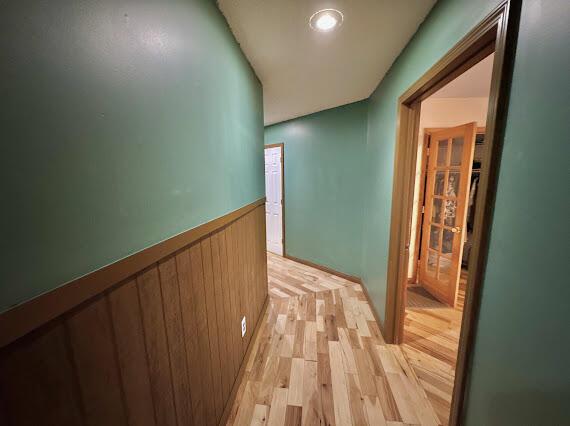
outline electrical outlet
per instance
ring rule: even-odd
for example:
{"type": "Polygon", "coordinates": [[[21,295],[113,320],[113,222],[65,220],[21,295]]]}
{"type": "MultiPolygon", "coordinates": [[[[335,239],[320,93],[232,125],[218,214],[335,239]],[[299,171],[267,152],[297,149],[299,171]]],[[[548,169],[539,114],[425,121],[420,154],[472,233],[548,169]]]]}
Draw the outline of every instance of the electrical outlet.
{"type": "Polygon", "coordinates": [[[242,319],[241,324],[242,337],[244,337],[246,333],[246,320],[245,315],[242,319]]]}

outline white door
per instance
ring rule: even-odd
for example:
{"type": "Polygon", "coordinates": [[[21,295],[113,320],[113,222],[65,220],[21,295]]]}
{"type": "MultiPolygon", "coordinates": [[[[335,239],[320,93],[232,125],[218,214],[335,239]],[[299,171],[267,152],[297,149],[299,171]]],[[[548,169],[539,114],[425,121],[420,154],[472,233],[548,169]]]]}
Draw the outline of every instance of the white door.
{"type": "Polygon", "coordinates": [[[283,255],[282,214],[282,166],[281,147],[265,148],[265,175],[266,197],[266,228],[267,250],[278,255],[283,255]]]}

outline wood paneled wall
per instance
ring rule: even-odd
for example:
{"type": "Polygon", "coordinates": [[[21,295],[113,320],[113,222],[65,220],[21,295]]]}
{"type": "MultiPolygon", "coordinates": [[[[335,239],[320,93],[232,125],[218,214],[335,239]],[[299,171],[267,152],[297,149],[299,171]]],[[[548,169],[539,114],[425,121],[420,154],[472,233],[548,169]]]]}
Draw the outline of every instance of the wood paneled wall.
{"type": "Polygon", "coordinates": [[[181,249],[3,348],[0,353],[0,425],[87,425],[92,426],[133,425],[131,426],[217,425],[228,402],[247,348],[267,297],[267,273],[265,245],[265,214],[263,205],[259,205],[228,225],[181,249]],[[241,338],[241,319],[246,316],[248,332],[241,338]]]}

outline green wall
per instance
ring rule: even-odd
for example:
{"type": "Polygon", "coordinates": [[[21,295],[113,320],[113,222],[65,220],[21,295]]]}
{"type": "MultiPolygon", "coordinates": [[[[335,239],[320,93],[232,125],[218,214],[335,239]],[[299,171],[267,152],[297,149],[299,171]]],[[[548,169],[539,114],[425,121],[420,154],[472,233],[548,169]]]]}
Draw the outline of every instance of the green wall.
{"type": "Polygon", "coordinates": [[[270,126],[265,128],[265,144],[284,143],[285,206],[286,252],[290,255],[332,268],[338,271],[357,276],[361,276],[362,221],[364,194],[364,159],[366,140],[367,100],[324,111],[270,126]]]}
{"type": "Polygon", "coordinates": [[[135,1],[113,0],[5,0],[0,2],[0,133],[2,140],[2,235],[2,277],[0,287],[0,311],[170,237],[236,209],[264,196],[263,163],[263,120],[261,87],[213,0],[153,0],[135,1]]]}
{"type": "MultiPolygon", "coordinates": [[[[568,171],[570,120],[568,75],[570,71],[570,3],[566,0],[524,0],[523,5],[504,146],[501,164],[487,270],[484,281],[481,307],[468,392],[465,425],[555,425],[570,424],[570,416],[566,401],[570,398],[570,384],[568,319],[570,294],[566,265],[569,250],[568,213],[570,206],[568,194],[568,171]]],[[[385,313],[386,278],[393,169],[397,98],[465,34],[500,2],[493,0],[440,0],[369,100],[368,175],[369,188],[365,210],[363,279],[381,316],[385,313]]]]}

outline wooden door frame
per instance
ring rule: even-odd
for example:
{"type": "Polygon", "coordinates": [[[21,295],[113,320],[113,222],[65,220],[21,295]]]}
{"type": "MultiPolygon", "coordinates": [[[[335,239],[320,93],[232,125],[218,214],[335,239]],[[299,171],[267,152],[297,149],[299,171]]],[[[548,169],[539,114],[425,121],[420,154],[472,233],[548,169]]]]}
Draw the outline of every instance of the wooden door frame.
{"type": "Polygon", "coordinates": [[[479,187],[473,237],[474,242],[469,261],[468,293],[466,297],[463,314],[450,416],[450,425],[458,425],[462,423],[466,388],[479,309],[482,283],[486,265],[488,248],[507,111],[521,5],[521,0],[504,0],[441,59],[399,97],[394,171],[387,280],[386,314],[384,328],[386,342],[391,343],[402,343],[405,309],[405,292],[407,277],[415,174],[421,102],[491,53],[495,53],[491,82],[485,137],[487,148],[484,154],[479,187]]]}
{"type": "Polygon", "coordinates": [[[281,179],[282,201],[281,205],[282,229],[282,247],[283,257],[286,257],[286,250],[285,239],[286,241],[285,232],[285,196],[284,185],[285,181],[284,170],[284,142],[280,143],[269,144],[264,146],[264,150],[271,148],[279,147],[281,151],[281,179]]]}

